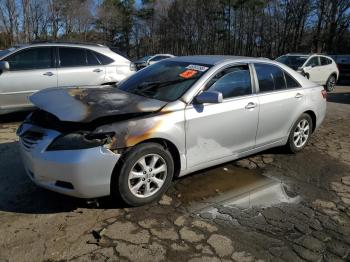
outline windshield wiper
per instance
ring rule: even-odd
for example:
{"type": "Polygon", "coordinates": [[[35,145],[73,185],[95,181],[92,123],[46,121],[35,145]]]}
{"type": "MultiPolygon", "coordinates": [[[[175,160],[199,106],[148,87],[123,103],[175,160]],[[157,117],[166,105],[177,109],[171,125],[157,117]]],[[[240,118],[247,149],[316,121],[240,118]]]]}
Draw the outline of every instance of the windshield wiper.
{"type": "Polygon", "coordinates": [[[161,81],[148,82],[144,82],[138,86],[138,90],[144,92],[142,91],[147,91],[153,88],[154,87],[158,87],[160,88],[168,86],[174,84],[184,82],[190,80],[195,80],[199,78],[197,77],[198,78],[181,79],[166,81],[161,82],[161,81]]]}

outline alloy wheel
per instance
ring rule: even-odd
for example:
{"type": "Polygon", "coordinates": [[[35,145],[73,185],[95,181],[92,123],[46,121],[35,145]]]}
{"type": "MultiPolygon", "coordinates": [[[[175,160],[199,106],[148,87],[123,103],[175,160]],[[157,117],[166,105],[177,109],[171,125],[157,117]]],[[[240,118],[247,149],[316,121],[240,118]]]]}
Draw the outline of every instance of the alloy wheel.
{"type": "Polygon", "coordinates": [[[335,77],[333,76],[331,76],[328,81],[327,84],[327,91],[333,91],[335,86],[335,77]]]}
{"type": "Polygon", "coordinates": [[[162,187],[165,182],[167,174],[167,165],[164,159],[160,155],[156,154],[149,154],[142,157],[135,163],[130,172],[128,178],[128,183],[130,192],[135,196],[139,198],[146,198],[152,196],[158,192],[162,187]]]}
{"type": "Polygon", "coordinates": [[[293,136],[293,142],[295,146],[295,147],[299,148],[303,147],[306,143],[309,137],[310,133],[310,126],[309,122],[305,119],[302,119],[295,128],[293,136]]]}

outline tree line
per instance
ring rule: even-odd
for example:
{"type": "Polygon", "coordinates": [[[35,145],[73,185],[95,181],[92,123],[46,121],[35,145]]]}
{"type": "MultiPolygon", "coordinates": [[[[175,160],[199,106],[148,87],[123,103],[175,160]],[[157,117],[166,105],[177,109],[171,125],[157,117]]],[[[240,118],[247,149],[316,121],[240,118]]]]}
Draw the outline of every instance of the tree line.
{"type": "Polygon", "coordinates": [[[0,49],[27,42],[54,40],[59,41],[92,42],[115,47],[132,58],[155,53],[171,53],[177,55],[216,54],[273,57],[290,52],[350,53],[350,0],[182,0],[144,0],[140,1],[130,0],[0,0],[0,49]]]}

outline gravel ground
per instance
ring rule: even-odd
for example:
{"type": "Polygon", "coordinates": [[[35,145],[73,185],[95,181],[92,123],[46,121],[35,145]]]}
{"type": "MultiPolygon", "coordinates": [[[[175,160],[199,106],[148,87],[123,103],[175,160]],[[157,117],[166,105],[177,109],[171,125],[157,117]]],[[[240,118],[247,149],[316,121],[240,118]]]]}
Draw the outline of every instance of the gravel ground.
{"type": "Polygon", "coordinates": [[[160,202],[137,208],[126,208],[106,198],[88,202],[64,196],[38,188],[31,183],[25,174],[19,157],[17,139],[14,132],[24,114],[8,116],[0,120],[0,257],[0,261],[183,261],[346,261],[350,259],[350,87],[338,87],[336,92],[329,95],[326,120],[304,151],[296,155],[285,154],[281,149],[274,149],[252,157],[207,170],[176,180],[160,202]],[[224,204],[222,200],[243,189],[267,180],[279,181],[288,186],[288,195],[300,197],[296,203],[281,202],[246,208],[224,204]],[[209,206],[215,213],[205,211],[209,206]]]}

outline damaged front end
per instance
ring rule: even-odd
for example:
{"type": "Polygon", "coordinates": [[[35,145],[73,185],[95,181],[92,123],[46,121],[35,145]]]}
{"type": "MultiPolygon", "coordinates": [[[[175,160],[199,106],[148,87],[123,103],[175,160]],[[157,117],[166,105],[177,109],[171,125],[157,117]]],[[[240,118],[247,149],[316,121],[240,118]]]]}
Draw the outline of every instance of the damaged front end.
{"type": "MultiPolygon", "coordinates": [[[[162,109],[166,104],[166,102],[144,98],[115,89],[111,88],[103,89],[93,89],[75,88],[73,89],[54,89],[41,91],[33,95],[30,99],[39,109],[33,112],[23,123],[59,132],[59,136],[52,142],[46,150],[50,151],[61,150],[71,150],[84,149],[102,146],[113,151],[117,149],[128,145],[125,137],[133,136],[129,126],[128,122],[154,115],[162,109]],[[100,126],[108,126],[114,124],[113,130],[102,131],[100,126]]],[[[147,120],[147,126],[151,123],[147,120]]],[[[18,131],[19,136],[23,135],[18,131]]]]}
{"type": "Polygon", "coordinates": [[[70,150],[74,150],[85,149],[96,147],[103,146],[111,150],[111,146],[115,137],[115,132],[98,133],[86,132],[80,131],[82,132],[77,132],[65,134],[57,137],[49,146],[46,150],[49,151],[70,150]]]}

